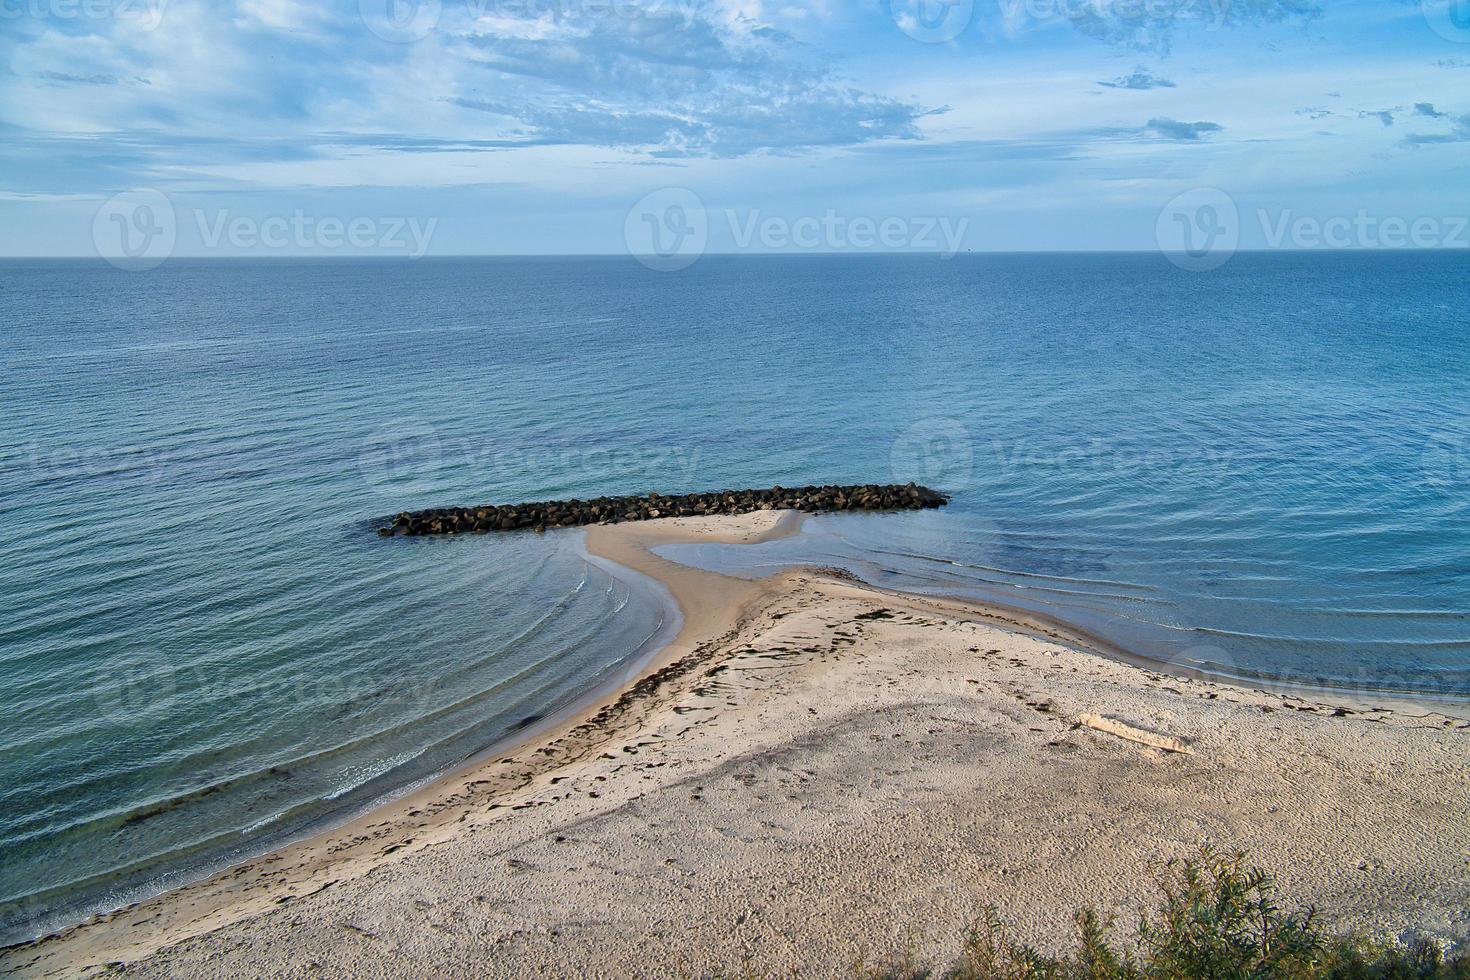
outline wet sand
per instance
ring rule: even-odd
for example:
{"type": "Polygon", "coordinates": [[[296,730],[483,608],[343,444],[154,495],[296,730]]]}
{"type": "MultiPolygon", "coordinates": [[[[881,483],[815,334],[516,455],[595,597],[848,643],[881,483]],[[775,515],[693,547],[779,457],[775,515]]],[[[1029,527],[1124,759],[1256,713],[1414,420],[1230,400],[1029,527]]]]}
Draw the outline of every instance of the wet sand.
{"type": "Polygon", "coordinates": [[[140,976],[483,976],[580,973],[592,976],[805,973],[834,976],[896,952],[943,963],[982,904],[996,904],[1024,939],[1052,949],[1068,941],[1072,908],[1092,904],[1129,923],[1152,888],[1149,863],[1192,853],[1202,841],[1248,850],[1296,901],[1315,903],[1333,924],[1390,935],[1409,930],[1460,940],[1470,929],[1470,723],[1431,707],[1373,710],[1320,696],[1253,691],[1119,661],[1058,624],[955,601],[891,595],[818,570],[789,571],[754,583],[680,566],[649,553],[650,546],[681,540],[755,541],[794,531],[792,515],[766,513],[589,528],[588,551],[662,581],[684,611],[678,637],[622,689],[509,749],[344,826],[47,939],[0,953],[0,973],[35,976],[102,972],[115,963],[140,976]]]}

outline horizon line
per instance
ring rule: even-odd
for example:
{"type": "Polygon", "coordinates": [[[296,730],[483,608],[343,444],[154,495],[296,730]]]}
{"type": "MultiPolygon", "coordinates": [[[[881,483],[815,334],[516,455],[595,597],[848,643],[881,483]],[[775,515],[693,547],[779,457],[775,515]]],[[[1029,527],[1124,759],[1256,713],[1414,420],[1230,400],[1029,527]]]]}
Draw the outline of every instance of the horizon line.
{"type": "MultiPolygon", "coordinates": [[[[614,252],[537,252],[517,253],[501,252],[428,254],[419,256],[365,252],[343,252],[338,254],[297,252],[277,254],[244,252],[227,254],[195,253],[171,255],[158,264],[176,260],[206,261],[261,260],[267,259],[419,261],[439,259],[525,259],[582,258],[652,260],[664,261],[669,257],[648,253],[614,252]]],[[[1036,249],[967,249],[955,252],[932,250],[823,250],[713,251],[702,253],[689,264],[704,258],[716,258],[929,257],[947,260],[964,255],[1157,255],[1163,257],[1185,253],[1143,248],[1091,249],[1040,248],[1036,249]]],[[[1428,246],[1376,247],[1263,247],[1234,249],[1231,255],[1248,254],[1439,253],[1470,253],[1470,246],[1428,246]]],[[[95,254],[38,255],[0,254],[0,261],[92,261],[110,264],[129,260],[95,254]]]]}

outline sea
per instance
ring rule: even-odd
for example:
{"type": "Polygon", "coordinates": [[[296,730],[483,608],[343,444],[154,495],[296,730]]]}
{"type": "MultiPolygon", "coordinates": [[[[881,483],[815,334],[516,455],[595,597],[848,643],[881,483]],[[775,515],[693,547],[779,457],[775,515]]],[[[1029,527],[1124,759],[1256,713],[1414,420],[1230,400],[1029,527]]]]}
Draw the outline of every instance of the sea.
{"type": "Polygon", "coordinates": [[[1367,696],[1470,699],[1470,252],[1279,252],[1239,254],[1221,269],[1193,273],[1154,254],[707,256],[680,272],[659,272],[626,257],[379,260],[174,260],[142,273],[82,260],[0,260],[0,942],[15,942],[188,881],[404,793],[631,675],[677,628],[678,612],[658,586],[585,554],[581,530],[382,540],[373,528],[397,511],[442,505],[811,484],[919,481],[953,496],[941,511],[815,516],[797,537],[755,546],[674,546],[668,557],[749,577],[798,563],[838,566],[882,586],[987,600],[1052,615],[1161,665],[1265,684],[1329,687],[1367,696]]]}

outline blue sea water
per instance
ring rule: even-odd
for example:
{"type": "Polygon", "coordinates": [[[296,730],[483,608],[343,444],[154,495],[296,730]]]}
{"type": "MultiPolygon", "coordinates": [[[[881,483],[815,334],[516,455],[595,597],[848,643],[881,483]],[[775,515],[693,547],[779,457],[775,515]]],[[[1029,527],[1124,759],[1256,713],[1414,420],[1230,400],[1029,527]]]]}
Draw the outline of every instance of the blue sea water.
{"type": "Polygon", "coordinates": [[[1047,611],[1148,656],[1245,678],[1470,697],[1470,255],[1459,253],[1242,254],[1211,274],[1186,273],[1156,255],[710,257],[671,275],[620,258],[380,261],[174,261],[142,274],[71,260],[0,262],[0,329],[5,361],[0,434],[0,938],[15,939],[241,857],[425,780],[632,669],[673,627],[666,596],[616,569],[586,560],[579,532],[381,540],[373,521],[410,507],[604,494],[916,479],[955,495],[941,512],[818,517],[801,537],[752,548],[671,548],[671,555],[748,574],[797,560],[843,565],[881,584],[969,595],[1047,611]]]}

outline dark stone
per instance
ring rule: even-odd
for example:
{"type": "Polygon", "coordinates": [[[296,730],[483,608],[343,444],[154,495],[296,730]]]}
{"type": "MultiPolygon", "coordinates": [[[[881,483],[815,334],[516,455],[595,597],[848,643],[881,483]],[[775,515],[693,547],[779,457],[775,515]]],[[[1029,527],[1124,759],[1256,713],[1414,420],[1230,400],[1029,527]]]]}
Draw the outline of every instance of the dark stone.
{"type": "Polygon", "coordinates": [[[937,491],[911,483],[904,485],[808,486],[794,489],[782,488],[734,490],[666,496],[655,492],[640,496],[477,506],[472,508],[451,507],[396,514],[390,526],[377,528],[380,536],[411,536],[498,531],[532,528],[538,532],[551,528],[655,519],[662,517],[716,514],[737,515],[761,510],[790,509],[816,513],[847,510],[876,511],[937,508],[947,504],[949,497],[937,491]]]}

